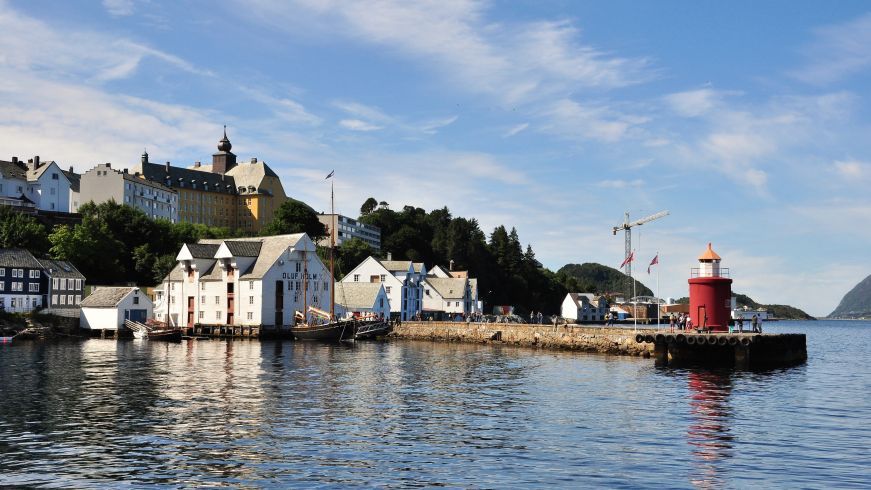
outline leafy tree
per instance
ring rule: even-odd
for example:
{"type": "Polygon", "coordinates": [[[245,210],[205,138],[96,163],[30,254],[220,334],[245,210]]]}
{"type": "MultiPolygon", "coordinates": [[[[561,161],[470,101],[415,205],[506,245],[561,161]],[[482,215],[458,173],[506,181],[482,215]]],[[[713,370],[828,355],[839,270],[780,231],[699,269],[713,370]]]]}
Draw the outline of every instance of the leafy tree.
{"type": "Polygon", "coordinates": [[[278,207],[271,222],[262,230],[261,234],[265,236],[298,233],[306,233],[311,237],[313,241],[317,241],[327,236],[327,230],[323,223],[319,222],[318,215],[311,207],[300,201],[293,199],[289,199],[278,207]]]}
{"type": "Polygon", "coordinates": [[[338,266],[336,270],[337,279],[340,279],[340,276],[346,274],[352,270],[364,260],[372,255],[373,251],[369,244],[358,238],[354,238],[343,243],[338,249],[338,266]]]}
{"type": "Polygon", "coordinates": [[[361,216],[369,215],[376,209],[378,205],[378,201],[371,197],[365,201],[361,207],[360,212],[361,216]]]}
{"type": "Polygon", "coordinates": [[[29,250],[37,255],[44,255],[48,250],[50,245],[46,228],[33,217],[14,210],[6,206],[0,206],[0,248],[21,248],[29,250]]]}

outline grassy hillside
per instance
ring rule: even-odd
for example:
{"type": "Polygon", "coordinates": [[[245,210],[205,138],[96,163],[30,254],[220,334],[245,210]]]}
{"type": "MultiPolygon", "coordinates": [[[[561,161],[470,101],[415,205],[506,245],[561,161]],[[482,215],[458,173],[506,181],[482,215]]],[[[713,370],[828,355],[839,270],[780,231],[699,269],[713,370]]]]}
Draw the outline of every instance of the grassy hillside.
{"type": "MultiPolygon", "coordinates": [[[[623,294],[626,278],[625,274],[619,270],[614,268],[595,263],[586,263],[582,264],[568,264],[559,269],[558,274],[562,274],[574,278],[577,282],[581,290],[575,292],[612,293],[623,294]]],[[[639,281],[636,282],[636,294],[639,296],[652,296],[653,292],[639,281]]]]}

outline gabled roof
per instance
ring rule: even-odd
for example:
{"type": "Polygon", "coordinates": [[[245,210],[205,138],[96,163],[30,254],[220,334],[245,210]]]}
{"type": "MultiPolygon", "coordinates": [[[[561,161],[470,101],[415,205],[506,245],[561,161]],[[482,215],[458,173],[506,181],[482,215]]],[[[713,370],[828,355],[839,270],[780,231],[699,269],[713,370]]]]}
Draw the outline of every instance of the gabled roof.
{"type": "Polygon", "coordinates": [[[216,260],[204,271],[201,274],[199,280],[201,281],[210,282],[223,281],[222,270],[218,264],[216,260]]]}
{"type": "Polygon", "coordinates": [[[133,291],[139,289],[134,287],[101,287],[96,289],[93,293],[81,301],[81,306],[98,308],[103,307],[108,308],[117,306],[121,300],[133,291]]]}
{"type": "Polygon", "coordinates": [[[443,299],[462,299],[465,297],[465,293],[467,280],[464,278],[444,278],[428,277],[426,281],[443,299]]]}
{"type": "MultiPolygon", "coordinates": [[[[296,247],[299,242],[303,237],[308,237],[305,233],[271,236],[246,238],[244,242],[236,241],[238,243],[244,243],[255,242],[260,245],[258,253],[254,262],[247,270],[240,274],[240,279],[250,280],[253,279],[261,279],[270,269],[279,258],[284,251],[291,247],[296,247]]],[[[200,244],[210,244],[214,245],[227,244],[234,241],[221,239],[205,239],[199,241],[200,244]]],[[[246,247],[254,247],[254,245],[246,245],[246,247]]]]}
{"type": "Polygon", "coordinates": [[[0,267],[14,267],[40,269],[42,268],[42,264],[27,250],[23,249],[0,249],[0,267]]]}
{"type": "Polygon", "coordinates": [[[372,308],[377,300],[379,293],[383,287],[380,283],[363,283],[359,282],[355,283],[351,282],[349,283],[335,282],[335,299],[336,303],[348,309],[361,308],[372,308]]]}
{"type": "Polygon", "coordinates": [[[213,259],[220,246],[217,244],[191,243],[185,245],[193,258],[202,259],[213,259]]]}
{"type": "Polygon", "coordinates": [[[259,241],[229,241],[224,241],[224,242],[231,254],[235,257],[257,257],[260,253],[263,243],[259,241]]]}
{"type": "Polygon", "coordinates": [[[70,262],[50,259],[36,259],[39,261],[43,268],[50,277],[65,278],[75,278],[84,280],[85,278],[70,262]]]}
{"type": "Polygon", "coordinates": [[[163,280],[162,282],[180,282],[184,280],[185,275],[181,264],[176,264],[176,265],[163,280]]]}
{"type": "Polygon", "coordinates": [[[70,187],[71,191],[76,192],[80,192],[80,188],[81,174],[76,173],[72,171],[65,170],[61,170],[62,172],[67,178],[70,182],[71,186],[70,187]]]}
{"type": "MultiPolygon", "coordinates": [[[[375,259],[390,272],[407,272],[411,266],[412,262],[407,260],[381,260],[375,259]]],[[[423,269],[424,263],[414,263],[414,271],[419,274],[423,269]]]]}
{"type": "Polygon", "coordinates": [[[27,170],[27,179],[30,181],[34,181],[39,179],[46,171],[51,165],[56,163],[53,161],[49,161],[47,162],[41,162],[40,166],[33,170],[27,170]]]}
{"type": "Polygon", "coordinates": [[[27,170],[25,166],[8,161],[4,161],[0,160],[0,174],[5,178],[9,179],[11,178],[23,180],[27,181],[27,170]]]}

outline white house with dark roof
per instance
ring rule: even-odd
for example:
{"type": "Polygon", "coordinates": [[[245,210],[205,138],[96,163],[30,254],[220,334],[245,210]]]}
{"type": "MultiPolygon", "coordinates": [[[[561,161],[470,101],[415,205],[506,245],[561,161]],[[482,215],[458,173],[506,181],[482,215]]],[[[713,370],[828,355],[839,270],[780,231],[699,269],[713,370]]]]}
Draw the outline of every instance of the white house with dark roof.
{"type": "Polygon", "coordinates": [[[91,330],[119,330],[127,319],[139,322],[143,322],[153,314],[153,306],[148,296],[136,287],[99,287],[81,302],[81,309],[80,324],[81,328],[91,330]]]}
{"type": "Polygon", "coordinates": [[[380,318],[390,318],[390,302],[382,283],[347,282],[335,282],[335,297],[337,314],[341,318],[374,316],[380,318]]]}
{"type": "Polygon", "coordinates": [[[177,256],[178,264],[162,282],[158,296],[163,299],[157,310],[157,319],[178,327],[192,327],[196,325],[234,325],[263,327],[264,331],[281,329],[293,325],[296,311],[303,312],[308,305],[328,311],[330,304],[330,288],[333,284],[329,271],[317,255],[315,245],[305,233],[297,234],[237,239],[212,239],[184,245],[177,256]]]}
{"type": "Polygon", "coordinates": [[[382,283],[389,299],[392,315],[404,321],[412,319],[423,310],[423,282],[427,274],[425,264],[404,260],[393,261],[388,255],[388,260],[381,260],[371,256],[361,263],[342,279],[342,283],[382,283]]]}
{"type": "Polygon", "coordinates": [[[609,305],[606,298],[589,293],[568,293],[561,305],[561,316],[566,319],[578,322],[595,322],[604,321],[605,317],[609,310],[609,305]]]}
{"type": "Polygon", "coordinates": [[[443,278],[430,276],[425,279],[424,286],[423,312],[425,316],[434,315],[439,318],[443,316],[467,315],[476,312],[475,304],[472,297],[470,285],[468,278],[443,278]]]}

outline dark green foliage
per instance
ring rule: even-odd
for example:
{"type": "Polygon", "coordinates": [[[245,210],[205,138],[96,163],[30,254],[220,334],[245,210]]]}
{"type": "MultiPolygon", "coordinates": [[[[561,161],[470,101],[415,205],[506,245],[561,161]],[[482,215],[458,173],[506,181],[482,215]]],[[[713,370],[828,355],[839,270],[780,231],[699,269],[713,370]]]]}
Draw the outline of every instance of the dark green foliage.
{"type": "Polygon", "coordinates": [[[851,318],[864,318],[871,317],[871,275],[869,275],[846,294],[842,299],[838,306],[828,317],[851,318]]]}
{"type": "Polygon", "coordinates": [[[346,274],[358,265],[364,260],[372,254],[372,248],[365,242],[358,238],[354,238],[345,242],[337,249],[335,274],[336,280],[339,280],[346,274]]]}
{"type": "Polygon", "coordinates": [[[378,205],[378,201],[371,197],[365,201],[361,207],[360,211],[360,215],[363,216],[370,214],[376,209],[378,205]]]}
{"type": "MultiPolygon", "coordinates": [[[[583,264],[568,264],[559,269],[558,274],[563,274],[569,282],[574,279],[575,283],[566,283],[574,292],[587,292],[610,295],[622,295],[625,288],[627,276],[622,272],[614,268],[595,263],[585,263],[583,264]]],[[[636,280],[635,292],[637,296],[654,296],[653,292],[641,282],[636,280]]]]}
{"type": "Polygon", "coordinates": [[[221,238],[234,236],[229,229],[209,227],[205,225],[182,223],[175,224],[162,220],[152,220],[140,210],[111,201],[101,204],[87,203],[80,208],[83,223],[73,226],[64,225],[56,227],[49,237],[51,244],[50,253],[54,258],[71,261],[85,276],[90,284],[119,284],[132,283],[145,285],[158,283],[176,263],[175,258],[183,243],[192,243],[203,238],[221,238]]]}
{"type": "Polygon", "coordinates": [[[293,199],[289,199],[281,204],[275,212],[273,219],[267,226],[262,229],[261,235],[266,236],[299,233],[307,233],[315,242],[327,236],[327,230],[323,223],[319,221],[317,213],[308,205],[300,201],[293,199]]]}
{"type": "Polygon", "coordinates": [[[14,210],[7,206],[0,206],[0,248],[21,248],[29,250],[37,256],[43,256],[49,249],[48,233],[45,227],[33,217],[14,210]]]}

